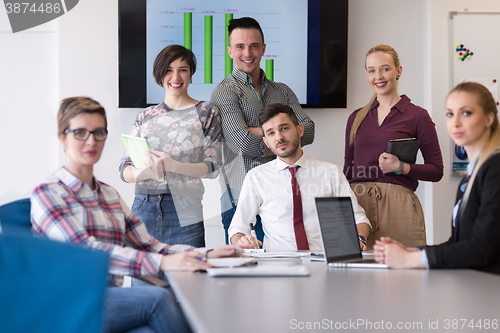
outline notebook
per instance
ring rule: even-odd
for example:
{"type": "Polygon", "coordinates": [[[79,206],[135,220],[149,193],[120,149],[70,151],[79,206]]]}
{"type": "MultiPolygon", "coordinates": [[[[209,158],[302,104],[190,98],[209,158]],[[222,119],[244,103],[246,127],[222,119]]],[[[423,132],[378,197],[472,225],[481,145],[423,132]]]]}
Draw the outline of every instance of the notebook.
{"type": "Polygon", "coordinates": [[[408,139],[389,140],[387,148],[387,152],[396,156],[402,161],[410,164],[414,164],[417,158],[417,154],[420,146],[420,142],[414,138],[406,138],[408,139]]]}
{"type": "MultiPolygon", "coordinates": [[[[151,152],[151,149],[146,139],[138,137],[134,137],[129,135],[122,134],[121,139],[124,145],[127,150],[132,161],[137,169],[142,169],[147,159],[145,152],[151,152]]],[[[155,180],[160,182],[164,181],[164,178],[156,179],[155,180]]]]}
{"type": "Polygon", "coordinates": [[[369,268],[387,268],[387,265],[378,263],[373,259],[363,259],[361,249],[359,243],[352,204],[350,197],[323,197],[315,199],[326,260],[329,266],[336,267],[369,268]]]}

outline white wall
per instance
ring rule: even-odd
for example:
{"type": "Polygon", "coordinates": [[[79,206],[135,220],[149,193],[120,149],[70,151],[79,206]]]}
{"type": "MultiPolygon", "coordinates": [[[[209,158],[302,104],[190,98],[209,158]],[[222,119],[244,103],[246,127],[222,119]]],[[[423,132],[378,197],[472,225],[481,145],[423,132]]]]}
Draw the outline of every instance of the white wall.
{"type": "Polygon", "coordinates": [[[32,190],[44,178],[58,167],[57,155],[56,118],[55,119],[58,97],[58,39],[58,26],[56,21],[24,32],[13,34],[3,4],[0,8],[0,143],[1,147],[0,162],[0,173],[2,177],[0,188],[0,205],[10,201],[30,196],[32,190]]]}
{"type": "MultiPolygon", "coordinates": [[[[342,167],[344,163],[344,149],[345,127],[348,117],[352,112],[368,103],[373,93],[366,80],[364,64],[366,52],[372,47],[379,44],[385,44],[390,45],[398,52],[403,70],[398,89],[399,93],[408,95],[412,102],[427,109],[432,116],[430,101],[425,99],[425,88],[428,84],[429,78],[425,76],[427,72],[422,70],[424,67],[427,38],[425,33],[426,27],[427,1],[361,0],[350,0],[349,5],[348,52],[348,96],[346,109],[315,109],[307,110],[309,116],[316,122],[316,137],[313,145],[304,147],[305,152],[313,157],[334,163],[342,167]]],[[[427,198],[432,199],[432,183],[421,182],[417,191],[425,213],[428,239],[432,241],[432,201],[428,202],[427,198]]]]}
{"type": "MultiPolygon", "coordinates": [[[[432,32],[428,47],[431,53],[432,64],[429,70],[431,74],[432,102],[432,106],[435,111],[434,120],[438,129],[438,133],[445,165],[445,175],[442,181],[434,185],[435,208],[433,213],[435,222],[434,225],[435,242],[438,243],[448,239],[451,233],[450,221],[451,221],[451,208],[454,204],[456,189],[459,183],[459,177],[451,177],[451,143],[446,130],[445,119],[442,115],[444,111],[444,103],[447,93],[450,89],[449,76],[449,63],[450,55],[448,51],[449,39],[449,24],[448,15],[450,11],[463,11],[466,9],[471,12],[500,12],[500,1],[494,0],[483,0],[479,1],[463,0],[430,1],[430,28],[432,32]]],[[[478,35],[478,38],[487,38],[490,36],[478,35]]],[[[496,42],[494,37],[491,42],[496,42]]]]}
{"type": "MultiPolygon", "coordinates": [[[[108,112],[110,136],[106,144],[105,152],[95,171],[96,176],[116,188],[129,204],[133,200],[133,185],[123,183],[119,178],[117,168],[124,150],[118,134],[129,132],[138,109],[118,109],[118,0],[81,0],[74,9],[57,20],[22,33],[12,34],[4,6],[0,6],[0,140],[8,144],[2,144],[2,161],[0,171],[3,177],[0,193],[0,204],[28,196],[35,185],[61,165],[64,157],[57,142],[55,116],[59,102],[63,98],[76,95],[88,95],[100,101],[108,112]]],[[[428,109],[436,124],[445,163],[445,175],[442,181],[434,185],[425,183],[420,184],[418,193],[425,208],[429,239],[439,243],[450,235],[450,215],[458,180],[450,176],[450,144],[442,114],[444,99],[448,90],[448,14],[449,10],[500,11],[500,3],[496,0],[439,0],[351,0],[349,6],[349,38],[348,97],[346,109],[311,109],[306,111],[316,123],[316,142],[304,149],[310,156],[343,165],[345,123],[349,114],[366,103],[372,94],[364,75],[364,55],[370,47],[380,43],[390,44],[398,51],[404,69],[398,91],[409,96],[414,103],[428,109]]],[[[222,233],[218,216],[218,187],[216,182],[209,182],[206,198],[210,201],[207,206],[207,210],[209,245],[222,244],[222,233]]]]}

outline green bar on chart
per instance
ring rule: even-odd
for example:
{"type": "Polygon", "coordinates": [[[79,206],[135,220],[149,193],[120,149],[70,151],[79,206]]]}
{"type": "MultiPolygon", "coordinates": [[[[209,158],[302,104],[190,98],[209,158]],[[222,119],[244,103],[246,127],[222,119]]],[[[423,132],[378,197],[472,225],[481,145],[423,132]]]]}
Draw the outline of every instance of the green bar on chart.
{"type": "Polygon", "coordinates": [[[205,78],[204,80],[205,84],[212,84],[212,69],[213,47],[213,17],[208,14],[205,18],[205,27],[204,31],[205,37],[204,60],[205,68],[204,70],[205,78]]]}
{"type": "Polygon", "coordinates": [[[272,80],[274,80],[274,59],[266,59],[266,66],[265,64],[266,69],[265,71],[267,79],[272,80]]]}
{"type": "Polygon", "coordinates": [[[227,51],[227,50],[229,46],[229,35],[228,31],[229,21],[234,18],[233,17],[233,13],[229,14],[225,13],[225,47],[224,51],[225,57],[225,77],[229,76],[232,72],[233,66],[233,62],[227,51]]]}
{"type": "Polygon", "coordinates": [[[190,12],[184,12],[184,47],[190,50],[192,50],[192,13],[190,12]]]}

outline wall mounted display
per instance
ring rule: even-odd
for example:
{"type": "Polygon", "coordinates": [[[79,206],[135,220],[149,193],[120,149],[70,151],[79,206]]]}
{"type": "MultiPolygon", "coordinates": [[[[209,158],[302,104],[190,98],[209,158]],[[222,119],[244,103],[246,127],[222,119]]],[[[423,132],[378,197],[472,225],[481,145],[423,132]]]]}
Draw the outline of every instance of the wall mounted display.
{"type": "Polygon", "coordinates": [[[255,18],[260,24],[264,33],[266,50],[261,62],[261,67],[270,79],[287,84],[296,94],[303,107],[336,108],[345,108],[347,95],[347,22],[348,0],[255,0],[251,1],[233,0],[119,0],[119,107],[142,107],[159,103],[163,98],[164,90],[156,84],[152,72],[153,63],[156,56],[163,48],[171,44],[180,44],[192,50],[197,58],[197,68],[189,88],[191,96],[201,100],[209,100],[212,91],[218,83],[232,71],[233,63],[227,52],[227,26],[230,19],[248,16],[255,18]]]}

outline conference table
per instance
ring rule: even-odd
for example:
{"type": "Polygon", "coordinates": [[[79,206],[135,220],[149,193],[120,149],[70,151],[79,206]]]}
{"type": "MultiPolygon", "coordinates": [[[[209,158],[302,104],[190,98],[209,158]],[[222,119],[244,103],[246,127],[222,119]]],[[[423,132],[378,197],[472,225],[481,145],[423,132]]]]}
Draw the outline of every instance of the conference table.
{"type": "MultiPolygon", "coordinates": [[[[194,331],[204,333],[243,332],[259,333],[266,332],[322,331],[385,332],[389,330],[412,332],[498,332],[500,323],[500,276],[473,270],[407,270],[339,268],[328,267],[325,262],[312,262],[305,259],[290,259],[278,263],[289,265],[303,264],[307,266],[311,275],[302,277],[210,277],[207,273],[167,272],[168,278],[182,308],[194,331]]],[[[259,260],[259,265],[277,265],[277,261],[259,260]]]]}

